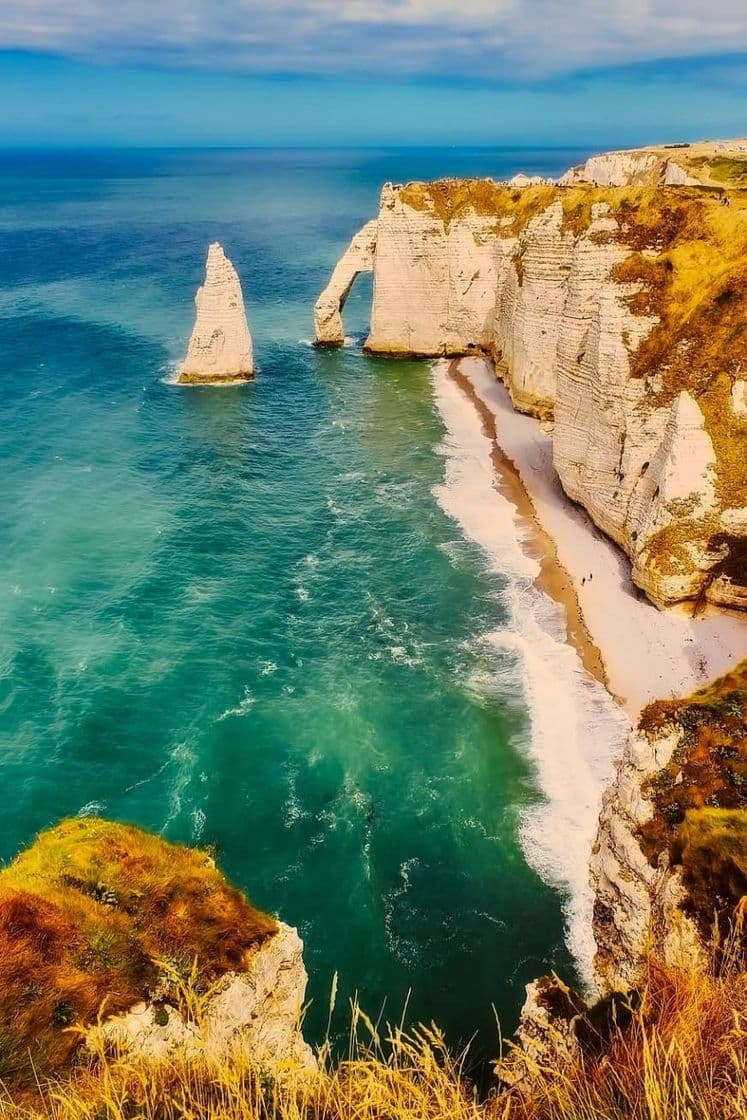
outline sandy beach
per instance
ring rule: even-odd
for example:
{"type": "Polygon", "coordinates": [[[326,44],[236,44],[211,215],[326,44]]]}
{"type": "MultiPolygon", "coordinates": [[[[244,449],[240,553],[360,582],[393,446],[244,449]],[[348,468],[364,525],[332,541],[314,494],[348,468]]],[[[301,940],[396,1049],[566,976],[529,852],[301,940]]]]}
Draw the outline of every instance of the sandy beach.
{"type": "Polygon", "coordinates": [[[537,420],[514,411],[509,395],[486,359],[469,357],[449,364],[449,375],[478,408],[486,436],[493,441],[497,488],[516,505],[519,516],[528,523],[527,540],[542,568],[537,584],[563,606],[567,619],[568,638],[577,649],[585,667],[606,684],[633,721],[651,700],[687,695],[730,668],[747,654],[747,624],[738,614],[712,609],[694,618],[687,607],[659,611],[630,581],[629,561],[622,551],[596,528],[587,513],[565,496],[552,464],[552,441],[537,420]]]}

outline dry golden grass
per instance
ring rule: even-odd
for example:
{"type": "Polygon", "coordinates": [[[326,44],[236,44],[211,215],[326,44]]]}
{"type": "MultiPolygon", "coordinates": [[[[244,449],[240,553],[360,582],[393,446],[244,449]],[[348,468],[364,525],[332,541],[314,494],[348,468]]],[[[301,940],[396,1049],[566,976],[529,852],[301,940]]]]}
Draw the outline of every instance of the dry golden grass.
{"type": "Polygon", "coordinates": [[[0,874],[0,1079],[21,1089],[68,1066],[80,1043],[80,1035],[67,1029],[70,1025],[94,1023],[104,1002],[109,1014],[127,1009],[142,999],[170,997],[170,973],[191,975],[196,963],[198,984],[207,985],[230,969],[242,967],[247,953],[278,929],[275,920],[253,908],[243,895],[226,881],[206,853],[176,845],[131,826],[90,818],[68,820],[43,834],[0,874]]]}
{"type": "Polygon", "coordinates": [[[747,976],[728,955],[721,971],[710,975],[664,967],[651,960],[641,991],[641,1003],[626,1030],[614,1030],[601,1056],[590,1055],[571,1061],[563,1068],[538,1070],[532,1087],[523,1100],[510,1106],[503,1115],[508,1120],[677,1120],[742,1120],[747,1114],[747,976]]]}
{"type": "Polygon", "coordinates": [[[445,179],[432,182],[412,182],[401,188],[400,197],[402,202],[417,211],[430,213],[444,222],[447,231],[451,222],[471,212],[484,217],[494,218],[498,221],[503,218],[511,219],[511,225],[502,231],[506,237],[521,231],[531,218],[545,210],[557,196],[557,189],[550,185],[517,189],[508,187],[489,179],[445,179]]]}
{"type": "Polygon", "coordinates": [[[219,1060],[173,1057],[155,1064],[99,1051],[68,1082],[45,1085],[41,1096],[32,1104],[0,1098],[1,1120],[747,1120],[747,975],[722,953],[720,971],[706,974],[663,967],[652,959],[640,995],[640,1003],[624,1029],[611,1025],[602,1045],[585,1044],[581,1055],[534,1069],[521,1088],[501,1091],[498,1086],[484,1099],[479,1099],[467,1075],[468,1053],[451,1056],[438,1029],[422,1026],[410,1032],[397,1028],[381,1031],[358,1007],[353,1008],[349,1053],[336,1061],[324,1046],[317,1071],[288,1064],[275,1069],[257,1068],[238,1051],[219,1060]]]}

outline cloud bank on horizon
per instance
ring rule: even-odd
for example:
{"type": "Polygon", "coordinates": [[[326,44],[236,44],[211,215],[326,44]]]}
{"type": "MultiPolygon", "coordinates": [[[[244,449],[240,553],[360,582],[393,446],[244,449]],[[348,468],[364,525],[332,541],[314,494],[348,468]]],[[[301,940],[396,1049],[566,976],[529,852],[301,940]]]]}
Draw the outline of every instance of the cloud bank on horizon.
{"type": "Polygon", "coordinates": [[[288,72],[336,75],[362,72],[406,76],[441,74],[497,80],[534,79],[632,64],[747,52],[747,2],[740,0],[542,0],[219,0],[125,0],[117,6],[106,0],[5,0],[0,9],[0,49],[35,51],[100,62],[134,62],[261,72],[288,72]]]}

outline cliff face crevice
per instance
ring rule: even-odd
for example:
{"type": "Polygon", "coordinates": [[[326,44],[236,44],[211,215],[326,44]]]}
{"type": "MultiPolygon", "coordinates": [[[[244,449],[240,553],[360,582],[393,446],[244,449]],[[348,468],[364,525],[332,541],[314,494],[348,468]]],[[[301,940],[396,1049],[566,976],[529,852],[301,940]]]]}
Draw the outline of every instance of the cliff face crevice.
{"type": "Polygon", "coordinates": [[[747,207],[738,199],[730,207],[686,186],[649,185],[665,164],[646,153],[611,153],[566,176],[566,185],[513,187],[482,180],[384,186],[378,219],[354,239],[317,306],[317,340],[323,342],[343,340],[335,309],[361,267],[373,269],[373,304],[367,350],[379,354],[437,356],[482,352],[492,356],[517,408],[553,424],[553,460],[563,488],[630,557],[632,580],[658,605],[698,598],[733,607],[747,607],[747,430],[743,375],[747,356],[747,207]]]}
{"type": "Polygon", "coordinates": [[[654,703],[644,711],[638,728],[631,736],[619,761],[615,780],[605,794],[590,865],[591,879],[595,895],[594,932],[597,948],[595,974],[601,993],[629,989],[638,983],[646,953],[652,950],[664,964],[704,969],[715,921],[723,939],[732,931],[737,906],[747,890],[747,662],[743,662],[730,673],[688,699],[654,703]]]}

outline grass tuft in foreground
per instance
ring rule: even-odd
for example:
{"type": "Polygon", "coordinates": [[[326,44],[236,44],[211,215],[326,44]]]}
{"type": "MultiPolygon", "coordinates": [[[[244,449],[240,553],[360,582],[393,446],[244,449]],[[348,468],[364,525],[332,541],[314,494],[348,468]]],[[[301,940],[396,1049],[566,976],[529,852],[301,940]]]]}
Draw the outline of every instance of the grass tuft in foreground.
{"type": "Polygon", "coordinates": [[[240,1052],[220,1060],[171,1058],[156,1065],[99,1052],[69,1082],[48,1086],[40,1103],[20,1107],[8,1099],[0,1104],[2,1120],[284,1120],[744,1120],[747,1116],[747,975],[721,953],[721,972],[708,975],[663,967],[653,959],[625,1029],[613,1024],[603,1045],[586,1046],[583,1054],[548,1068],[535,1067],[523,1091],[497,1091],[480,1101],[466,1075],[469,1054],[451,1057],[439,1031],[433,1027],[380,1032],[358,1007],[354,1007],[349,1054],[334,1062],[325,1048],[317,1071],[287,1065],[272,1071],[256,1067],[240,1052]]]}

